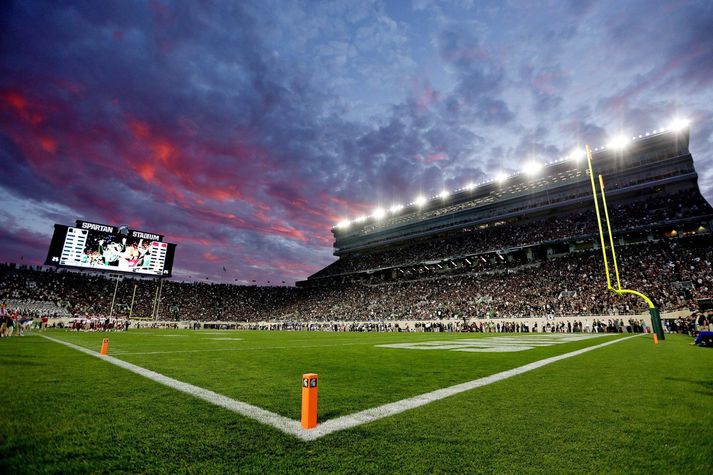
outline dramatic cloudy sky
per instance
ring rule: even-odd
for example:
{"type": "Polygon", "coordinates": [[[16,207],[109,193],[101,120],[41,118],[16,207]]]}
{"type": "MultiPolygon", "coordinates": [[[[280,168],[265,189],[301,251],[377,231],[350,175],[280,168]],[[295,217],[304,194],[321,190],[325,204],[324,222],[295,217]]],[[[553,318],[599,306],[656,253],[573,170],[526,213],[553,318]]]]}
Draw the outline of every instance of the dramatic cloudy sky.
{"type": "Polygon", "coordinates": [[[691,118],[692,150],[705,197],[713,199],[713,4],[709,1],[428,1],[334,1],[240,0],[39,2],[24,0],[0,5],[0,261],[43,262],[54,222],[70,225],[78,218],[159,232],[178,245],[174,274],[181,278],[293,283],[333,261],[331,226],[343,218],[368,213],[376,206],[411,201],[420,192],[431,194],[485,178],[501,170],[513,171],[530,158],[548,160],[565,156],[580,143],[599,145],[621,132],[632,135],[664,126],[676,115],[691,118]]]}

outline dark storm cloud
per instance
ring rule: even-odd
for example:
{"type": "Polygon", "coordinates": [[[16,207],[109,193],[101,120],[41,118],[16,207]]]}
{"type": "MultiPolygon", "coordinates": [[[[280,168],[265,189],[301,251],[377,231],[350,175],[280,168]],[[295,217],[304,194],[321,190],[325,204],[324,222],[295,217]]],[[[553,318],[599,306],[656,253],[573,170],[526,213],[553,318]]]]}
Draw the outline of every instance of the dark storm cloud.
{"type": "Polygon", "coordinates": [[[13,141],[6,136],[0,134],[0,162],[3,166],[0,175],[0,184],[5,187],[12,187],[25,196],[31,196],[39,188],[45,188],[48,186],[36,182],[37,178],[27,162],[23,159],[22,152],[13,141]]]}

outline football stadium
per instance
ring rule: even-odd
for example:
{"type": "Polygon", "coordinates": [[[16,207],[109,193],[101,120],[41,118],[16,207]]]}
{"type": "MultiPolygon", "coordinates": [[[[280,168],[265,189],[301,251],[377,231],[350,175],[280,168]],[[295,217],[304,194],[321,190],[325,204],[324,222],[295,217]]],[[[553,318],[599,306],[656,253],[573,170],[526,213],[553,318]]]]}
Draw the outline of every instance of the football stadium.
{"type": "Polygon", "coordinates": [[[0,473],[206,473],[367,474],[572,473],[709,474],[713,472],[713,99],[713,11],[707,2],[471,2],[467,1],[203,2],[49,2],[10,2],[0,17],[0,439],[0,473]]]}
{"type": "Polygon", "coordinates": [[[338,224],[333,229],[336,261],[293,287],[196,283],[141,278],[138,272],[170,277],[175,245],[162,243],[162,235],[78,221],[75,227],[56,224],[45,268],[9,265],[2,267],[3,332],[25,334],[2,345],[7,417],[3,418],[4,467],[10,472],[75,471],[401,472],[540,471],[707,472],[711,466],[711,384],[713,353],[706,346],[712,314],[713,210],[699,192],[686,124],[633,137],[622,146],[590,150],[518,174],[468,186],[338,224]],[[650,299],[621,293],[621,287],[644,290],[650,299]],[[606,190],[595,187],[594,174],[606,176],[606,190]],[[646,301],[656,302],[658,326],[646,301]]]}

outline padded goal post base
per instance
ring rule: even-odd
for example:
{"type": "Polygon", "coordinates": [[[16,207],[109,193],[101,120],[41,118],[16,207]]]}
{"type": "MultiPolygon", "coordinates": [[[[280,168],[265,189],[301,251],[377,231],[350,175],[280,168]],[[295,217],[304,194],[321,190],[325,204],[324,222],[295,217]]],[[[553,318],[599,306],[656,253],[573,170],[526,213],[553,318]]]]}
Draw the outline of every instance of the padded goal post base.
{"type": "Polygon", "coordinates": [[[651,318],[652,328],[653,332],[657,335],[658,339],[662,341],[665,340],[665,336],[658,308],[649,308],[651,318]]]}

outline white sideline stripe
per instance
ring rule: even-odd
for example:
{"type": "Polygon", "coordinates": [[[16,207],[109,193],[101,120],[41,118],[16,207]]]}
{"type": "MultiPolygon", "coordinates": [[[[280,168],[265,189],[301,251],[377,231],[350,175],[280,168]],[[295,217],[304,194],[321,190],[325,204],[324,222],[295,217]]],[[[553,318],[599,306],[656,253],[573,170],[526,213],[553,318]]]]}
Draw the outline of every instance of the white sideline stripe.
{"type": "Polygon", "coordinates": [[[151,380],[216,405],[275,428],[283,432],[300,438],[304,431],[299,422],[247,403],[232,399],[209,390],[188,384],[110,356],[103,356],[96,352],[71,343],[40,334],[44,338],[69,347],[125,369],[151,380]]]}
{"type": "Polygon", "coordinates": [[[110,356],[102,356],[96,352],[71,343],[44,335],[38,335],[44,338],[69,347],[123,368],[154,381],[275,428],[305,441],[311,441],[333,433],[388,417],[467,391],[507,379],[571,357],[641,336],[637,335],[621,338],[530,363],[525,365],[481,378],[390,403],[326,421],[315,428],[307,430],[302,428],[299,422],[250,404],[235,400],[203,388],[188,384],[110,356]]]}

